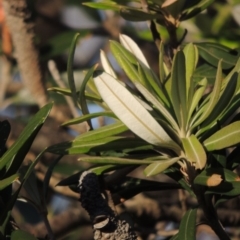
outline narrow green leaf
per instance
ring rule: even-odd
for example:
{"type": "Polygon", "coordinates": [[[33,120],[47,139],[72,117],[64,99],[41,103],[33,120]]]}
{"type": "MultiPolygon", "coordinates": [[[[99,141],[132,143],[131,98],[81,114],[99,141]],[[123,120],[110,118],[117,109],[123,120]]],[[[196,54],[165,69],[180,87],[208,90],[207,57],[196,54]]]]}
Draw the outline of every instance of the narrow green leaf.
{"type": "Polygon", "coordinates": [[[143,64],[147,67],[150,68],[145,57],[144,56],[142,52],[138,46],[131,38],[126,35],[122,34],[120,34],[120,43],[130,52],[137,58],[139,62],[143,64]]]}
{"type": "Polygon", "coordinates": [[[186,62],[186,88],[187,100],[187,104],[188,106],[191,105],[192,101],[191,95],[189,95],[190,89],[193,88],[194,83],[193,82],[192,77],[198,61],[198,51],[196,46],[191,43],[190,43],[186,45],[183,50],[185,56],[186,62]]]}
{"type": "Polygon", "coordinates": [[[12,184],[12,183],[18,179],[19,175],[20,174],[15,174],[7,178],[5,178],[1,180],[0,181],[0,190],[1,190],[12,184]]]}
{"type": "MultiPolygon", "coordinates": [[[[180,16],[180,21],[183,21],[193,17],[198,14],[204,10],[211,4],[215,1],[213,0],[201,0],[198,4],[194,4],[193,7],[189,8],[185,11],[183,11],[181,18],[180,16]]],[[[190,2],[189,0],[190,4],[192,1],[190,2]]],[[[187,8],[187,5],[186,6],[187,8]]]]}
{"type": "Polygon", "coordinates": [[[194,111],[199,103],[199,102],[201,99],[206,89],[207,85],[207,83],[208,83],[206,78],[203,79],[198,83],[196,87],[197,89],[194,94],[188,114],[188,122],[189,122],[194,111]]]}
{"type": "Polygon", "coordinates": [[[191,135],[190,137],[184,138],[182,140],[183,145],[187,159],[191,162],[197,164],[195,165],[196,169],[202,169],[204,168],[206,164],[207,158],[206,154],[202,145],[198,140],[195,135],[191,135]]]}
{"type": "Polygon", "coordinates": [[[218,131],[210,137],[204,141],[204,145],[208,151],[212,151],[221,149],[236,145],[236,144],[240,143],[240,121],[233,122],[235,123],[230,124],[218,131]]]}
{"type": "Polygon", "coordinates": [[[144,73],[148,81],[148,83],[142,81],[142,85],[143,84],[148,87],[150,84],[154,91],[159,97],[162,102],[168,106],[169,106],[169,103],[160,86],[158,82],[160,83],[157,77],[153,71],[149,68],[148,64],[145,59],[145,57],[141,53],[139,59],[140,60],[138,63],[138,55],[134,56],[133,53],[137,54],[138,50],[135,50],[139,47],[134,43],[133,45],[131,40],[131,46],[127,46],[130,43],[126,43],[126,37],[121,41],[126,45],[128,49],[125,48],[118,43],[114,41],[110,41],[110,47],[112,52],[119,64],[123,69],[126,73],[130,80],[134,82],[138,82],[141,81],[141,77],[138,72],[137,70],[137,66],[141,67],[141,70],[145,72],[144,73]],[[128,50],[129,48],[131,52],[128,50]]]}
{"type": "MultiPolygon", "coordinates": [[[[86,100],[85,96],[85,92],[86,86],[88,82],[92,76],[95,69],[97,65],[95,65],[89,69],[85,76],[80,88],[79,93],[79,99],[81,108],[83,115],[88,114],[89,114],[89,110],[88,109],[86,100]]],[[[91,121],[89,119],[87,120],[89,127],[90,125],[90,129],[93,129],[91,121]]]]}
{"type": "Polygon", "coordinates": [[[187,112],[186,106],[187,101],[186,96],[187,96],[186,89],[186,70],[185,57],[182,51],[179,51],[175,56],[173,61],[172,78],[171,95],[173,107],[181,129],[185,131],[187,112]]]}
{"type": "Polygon", "coordinates": [[[139,10],[136,8],[122,7],[124,8],[120,8],[120,14],[125,20],[132,21],[143,21],[152,20],[156,19],[158,15],[154,13],[147,13],[143,11],[139,10]]]}
{"type": "Polygon", "coordinates": [[[152,91],[150,92],[153,92],[150,84],[149,83],[148,78],[146,76],[144,69],[140,63],[138,63],[138,70],[139,78],[142,80],[138,82],[140,82],[148,89],[152,91]]]}
{"type": "Polygon", "coordinates": [[[162,40],[160,44],[159,57],[159,75],[160,81],[163,85],[166,77],[164,67],[164,45],[162,40]]]}
{"type": "Polygon", "coordinates": [[[137,57],[135,56],[128,50],[119,43],[115,41],[111,40],[110,43],[110,47],[111,51],[118,62],[118,60],[121,56],[122,57],[126,58],[129,62],[135,65],[137,65],[138,61],[137,62],[137,57]]]}
{"type": "Polygon", "coordinates": [[[116,74],[113,69],[104,51],[100,50],[100,57],[101,61],[104,71],[115,78],[117,78],[116,74]]]}
{"type": "MultiPolygon", "coordinates": [[[[61,94],[67,96],[72,96],[71,91],[70,89],[57,87],[52,87],[47,89],[48,91],[57,92],[55,93],[61,94]]],[[[99,102],[102,102],[102,99],[99,97],[95,95],[91,94],[87,92],[85,92],[85,96],[87,100],[99,102]]],[[[79,93],[80,92],[77,92],[77,96],[79,93]]]]}
{"type": "Polygon", "coordinates": [[[198,48],[200,56],[204,58],[204,60],[205,60],[216,67],[218,66],[218,62],[222,59],[222,68],[224,69],[228,69],[234,66],[235,66],[236,63],[239,57],[238,53],[234,54],[231,52],[234,50],[225,47],[221,45],[214,43],[197,43],[196,45],[198,48]]]}
{"type": "Polygon", "coordinates": [[[138,165],[149,164],[153,162],[153,160],[151,160],[141,159],[143,160],[135,159],[119,158],[115,157],[82,157],[78,159],[80,161],[92,163],[99,164],[114,164],[131,165],[138,165]]]}
{"type": "Polygon", "coordinates": [[[116,2],[105,1],[103,2],[87,2],[83,3],[83,5],[94,8],[98,9],[109,10],[117,11],[119,10],[121,6],[115,3],[116,2]]]}
{"type": "Polygon", "coordinates": [[[169,160],[163,160],[152,163],[145,168],[144,171],[145,176],[149,177],[150,176],[156,175],[162,172],[175,163],[179,160],[179,157],[175,157],[177,158],[167,159],[169,160]]]}
{"type": "Polygon", "coordinates": [[[102,127],[95,130],[86,132],[75,138],[77,139],[74,140],[79,141],[89,141],[101,139],[107,137],[113,136],[127,131],[128,129],[122,122],[118,122],[116,123],[110,124],[102,127]]]}
{"type": "Polygon", "coordinates": [[[161,113],[176,131],[179,131],[179,128],[175,120],[165,107],[143,86],[139,83],[135,83],[135,85],[137,88],[146,99],[147,100],[153,104],[161,113]]]}
{"type": "Polygon", "coordinates": [[[20,176],[21,184],[18,189],[14,192],[11,198],[7,204],[7,205],[3,210],[0,216],[0,231],[4,234],[6,225],[8,222],[11,215],[11,211],[16,201],[20,191],[23,185],[28,178],[31,173],[41,157],[45,151],[44,149],[36,158],[34,162],[30,164],[29,168],[28,169],[24,174],[23,176],[20,176]]]}
{"type": "Polygon", "coordinates": [[[207,190],[206,193],[207,194],[220,194],[224,196],[228,196],[233,197],[240,195],[240,181],[235,181],[233,182],[223,182],[219,185],[215,187],[209,188],[208,192],[207,190]]]}
{"type": "Polygon", "coordinates": [[[16,230],[12,232],[11,235],[11,240],[22,240],[20,239],[24,240],[22,239],[29,240],[36,240],[38,239],[34,237],[34,236],[27,232],[20,230],[16,230]]]}
{"type": "Polygon", "coordinates": [[[7,173],[6,173],[5,177],[9,177],[17,172],[24,159],[32,144],[37,134],[41,128],[45,121],[48,115],[49,114],[53,104],[51,103],[45,106],[39,110],[37,114],[32,118],[24,129],[23,131],[15,142],[8,150],[0,159],[0,170],[4,168],[6,166],[7,173]]]}
{"type": "Polygon", "coordinates": [[[182,220],[181,221],[179,229],[178,238],[178,239],[191,240],[196,240],[196,223],[197,209],[189,209],[185,214],[182,220]]]}
{"type": "Polygon", "coordinates": [[[122,68],[127,75],[129,79],[133,82],[139,81],[139,78],[137,68],[137,61],[135,66],[132,62],[130,62],[129,58],[125,57],[125,55],[118,51],[120,50],[114,46],[115,45],[111,43],[110,45],[112,53],[114,54],[114,56],[116,59],[121,68],[122,68]],[[118,50],[116,51],[115,49],[116,49],[118,50]]]}
{"type": "MultiPolygon", "coordinates": [[[[229,105],[235,94],[237,85],[238,78],[238,74],[236,72],[232,77],[223,91],[216,105],[206,120],[204,121],[199,133],[202,133],[204,130],[204,126],[206,126],[212,123],[212,122],[216,122],[220,117],[220,116],[229,105]]],[[[206,130],[208,129],[207,127],[206,130]]]]}
{"type": "Polygon", "coordinates": [[[239,73],[240,71],[240,58],[239,58],[236,64],[232,70],[228,74],[224,79],[222,85],[222,89],[226,88],[225,87],[229,82],[232,78],[233,76],[236,72],[239,73]]]}
{"type": "Polygon", "coordinates": [[[216,67],[213,67],[213,66],[206,63],[204,63],[194,71],[193,77],[193,81],[196,83],[197,83],[203,79],[205,78],[207,79],[209,84],[213,85],[215,81],[217,71],[216,67]]]}
{"type": "Polygon", "coordinates": [[[50,167],[49,165],[43,181],[43,202],[45,207],[47,208],[47,196],[49,185],[50,179],[53,172],[54,168],[58,162],[62,159],[63,156],[58,156],[52,163],[51,161],[50,167]]]}
{"type": "Polygon", "coordinates": [[[114,170],[118,168],[116,165],[102,165],[104,166],[99,166],[90,168],[89,172],[90,171],[96,174],[97,175],[101,175],[107,172],[113,171],[114,170]]]}
{"type": "Polygon", "coordinates": [[[152,147],[151,145],[147,145],[146,142],[140,139],[121,137],[107,137],[105,138],[96,140],[88,141],[82,141],[81,139],[62,143],[51,146],[47,149],[47,151],[52,153],[61,155],[72,154],[78,154],[92,152],[96,152],[109,151],[116,150],[137,149],[143,147],[147,147],[151,149],[152,147]]]}
{"type": "Polygon", "coordinates": [[[148,112],[133,96],[130,92],[126,89],[112,77],[106,73],[102,73],[102,74],[94,78],[95,83],[98,89],[100,94],[109,107],[124,124],[132,131],[137,135],[142,138],[146,141],[152,144],[171,149],[175,151],[175,152],[179,152],[180,148],[168,135],[164,130],[148,112]]]}
{"type": "Polygon", "coordinates": [[[74,55],[76,47],[77,42],[80,36],[80,35],[78,32],[74,37],[71,45],[69,55],[67,64],[67,68],[68,80],[69,86],[71,90],[73,100],[77,108],[78,104],[78,98],[77,96],[75,83],[73,69],[74,55]]]}
{"type": "Polygon", "coordinates": [[[208,102],[201,108],[201,111],[198,111],[194,118],[196,120],[194,124],[193,123],[193,127],[195,127],[202,123],[211,113],[214,108],[218,102],[220,95],[222,83],[222,71],[221,62],[222,62],[220,59],[218,66],[218,68],[215,82],[213,90],[209,96],[210,96],[210,98],[208,102]]]}
{"type": "Polygon", "coordinates": [[[80,117],[75,118],[63,123],[61,126],[67,126],[81,123],[90,119],[91,119],[102,116],[106,116],[114,118],[116,118],[116,116],[110,111],[106,111],[108,112],[100,112],[88,114],[84,115],[80,117]]]}

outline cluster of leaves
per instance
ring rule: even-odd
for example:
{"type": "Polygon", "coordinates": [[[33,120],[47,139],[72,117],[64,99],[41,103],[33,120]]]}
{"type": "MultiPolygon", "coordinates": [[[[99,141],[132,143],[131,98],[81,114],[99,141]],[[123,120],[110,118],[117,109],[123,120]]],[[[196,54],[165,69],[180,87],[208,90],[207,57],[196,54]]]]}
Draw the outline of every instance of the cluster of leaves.
{"type": "Polygon", "coordinates": [[[6,149],[5,145],[11,129],[8,121],[0,122],[0,134],[1,138],[0,143],[0,207],[1,211],[0,218],[0,239],[4,239],[8,238],[13,240],[16,239],[29,239],[33,240],[36,239],[28,233],[20,230],[14,230],[11,224],[11,211],[16,201],[19,196],[19,193],[23,185],[28,183],[27,181],[31,174],[36,164],[40,158],[43,152],[40,153],[35,160],[24,167],[20,168],[22,163],[30,148],[37,134],[41,128],[45,121],[52,107],[52,104],[48,104],[39,111],[29,122],[19,137],[12,146],[8,149],[6,149]],[[18,186],[16,191],[12,193],[12,183],[16,181],[19,182],[19,186],[18,186]]]}
{"type": "Polygon", "coordinates": [[[99,9],[110,9],[115,11],[119,11],[120,15],[125,19],[131,21],[140,21],[155,20],[161,25],[167,26],[170,24],[174,25],[179,24],[180,21],[183,21],[193,17],[198,14],[209,6],[214,0],[196,0],[192,1],[184,0],[170,0],[164,1],[166,0],[154,1],[156,0],[142,1],[137,0],[133,1],[132,0],[126,1],[117,1],[104,0],[96,3],[85,3],[85,5],[99,9]]]}
{"type": "MultiPolygon", "coordinates": [[[[239,164],[238,156],[240,139],[239,135],[240,123],[238,114],[226,125],[225,121],[233,115],[239,106],[240,94],[240,80],[239,76],[240,66],[240,61],[236,56],[229,65],[228,57],[232,54],[228,49],[219,45],[207,43],[195,44],[187,44],[183,49],[176,52],[171,69],[167,68],[164,62],[164,52],[163,45],[160,46],[159,65],[159,77],[152,71],[141,51],[133,40],[125,35],[120,35],[120,42],[110,41],[110,48],[117,61],[128,77],[130,82],[124,83],[119,81],[104,52],[101,52],[101,61],[105,72],[97,71],[93,74],[95,67],[91,68],[86,75],[80,90],[76,91],[71,66],[77,35],[73,42],[68,69],[70,89],[53,88],[54,91],[67,95],[71,95],[82,109],[83,116],[64,123],[64,126],[89,121],[90,131],[76,137],[73,141],[62,143],[49,147],[47,151],[57,154],[88,154],[79,160],[97,164],[90,170],[97,174],[101,174],[126,166],[132,166],[147,165],[144,172],[147,177],[163,172],[171,177],[179,183],[178,188],[182,187],[192,194],[196,194],[195,187],[199,185],[206,187],[202,194],[214,194],[218,199],[217,203],[240,194],[238,176],[233,171],[239,164]],[[195,75],[199,70],[198,65],[199,53],[210,46],[214,51],[203,51],[202,56],[213,66],[217,67],[214,82],[212,89],[206,77],[196,81],[195,75]],[[115,123],[96,130],[91,128],[91,119],[100,116],[109,116],[115,118],[115,123]],[[89,114],[87,106],[87,100],[93,101],[104,109],[104,112],[89,114]],[[230,155],[226,155],[227,148],[236,146],[230,155]],[[127,130],[131,130],[132,134],[124,134],[127,130]],[[224,53],[226,58],[220,58],[224,53]],[[224,69],[226,74],[222,74],[224,69]]],[[[191,211],[191,214],[196,215],[196,211],[191,211]]],[[[161,182],[158,187],[161,189],[161,182]]]]}

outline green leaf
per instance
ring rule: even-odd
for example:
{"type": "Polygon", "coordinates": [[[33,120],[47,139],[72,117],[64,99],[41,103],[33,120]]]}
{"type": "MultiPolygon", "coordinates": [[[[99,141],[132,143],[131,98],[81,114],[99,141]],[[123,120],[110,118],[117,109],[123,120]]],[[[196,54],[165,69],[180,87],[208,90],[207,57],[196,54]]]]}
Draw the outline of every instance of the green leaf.
{"type": "Polygon", "coordinates": [[[139,83],[135,83],[135,85],[137,88],[146,99],[147,100],[153,104],[160,112],[166,119],[170,124],[176,131],[180,131],[178,126],[175,120],[165,107],[163,106],[161,102],[156,99],[146,88],[139,83]]]}
{"type": "Polygon", "coordinates": [[[121,6],[114,2],[106,1],[102,1],[104,2],[89,2],[83,3],[83,5],[94,8],[106,10],[110,10],[117,11],[119,10],[121,6]]]}
{"type": "Polygon", "coordinates": [[[158,14],[152,13],[147,13],[138,9],[134,8],[124,7],[122,8],[120,8],[120,14],[125,20],[132,21],[144,21],[153,20],[157,18],[158,14]]]}
{"type": "MultiPolygon", "coordinates": [[[[47,89],[48,91],[57,92],[55,93],[61,94],[67,96],[72,96],[71,90],[67,88],[53,87],[47,89]]],[[[89,93],[85,92],[85,96],[87,100],[99,102],[102,102],[102,99],[99,97],[95,95],[93,95],[89,93]]],[[[77,92],[77,96],[79,93],[80,92],[77,92]]]]}
{"type": "MultiPolygon", "coordinates": [[[[222,179],[220,180],[216,179],[217,182],[218,180],[218,184],[216,184],[216,186],[220,184],[222,181],[223,180],[226,182],[232,182],[237,181],[238,177],[239,176],[235,173],[225,168],[214,168],[210,167],[212,168],[208,168],[200,173],[194,180],[194,183],[197,184],[208,186],[213,186],[213,184],[209,184],[209,182],[205,180],[207,180],[214,175],[217,175],[221,177],[222,179]]],[[[213,178],[212,180],[214,180],[213,178]]]]}
{"type": "Polygon", "coordinates": [[[36,240],[38,239],[34,237],[34,236],[27,232],[20,230],[16,230],[12,232],[11,235],[11,240],[24,240],[22,239],[29,240],[36,240]]]}
{"type": "Polygon", "coordinates": [[[25,175],[20,176],[21,185],[19,187],[13,194],[8,202],[6,207],[5,207],[1,213],[0,218],[0,232],[4,234],[6,225],[8,222],[11,215],[11,211],[16,201],[20,191],[23,185],[30,175],[34,168],[45,151],[44,149],[36,158],[34,162],[30,164],[29,168],[28,169],[24,174],[25,175]]]}
{"type": "Polygon", "coordinates": [[[135,83],[136,82],[140,82],[151,90],[150,85],[155,93],[157,94],[162,102],[168,106],[169,106],[169,103],[160,86],[160,83],[157,77],[154,72],[150,69],[148,64],[144,56],[141,51],[135,43],[131,39],[124,35],[124,36],[121,37],[121,41],[124,46],[125,47],[122,46],[118,43],[114,41],[110,41],[110,47],[112,52],[120,66],[121,66],[126,73],[130,80],[135,83]],[[143,79],[140,73],[144,73],[144,77],[143,79]],[[137,71],[137,67],[138,65],[138,69],[137,71]]]}
{"type": "Polygon", "coordinates": [[[234,67],[239,57],[238,53],[234,54],[232,52],[233,50],[218,44],[214,43],[197,43],[196,45],[198,48],[200,56],[205,60],[211,64],[216,67],[218,66],[218,62],[222,59],[222,68],[224,69],[228,69],[234,67]]]}
{"type": "Polygon", "coordinates": [[[203,123],[199,132],[199,134],[203,132],[208,130],[208,124],[209,125],[214,122],[215,122],[219,119],[221,114],[223,113],[225,109],[227,109],[230,103],[233,98],[236,91],[237,84],[238,80],[238,75],[236,72],[232,77],[223,91],[216,105],[208,117],[203,123]],[[206,128],[203,127],[207,126],[206,128]]]}
{"type": "MultiPolygon", "coordinates": [[[[180,16],[180,21],[183,21],[193,17],[197,15],[204,10],[211,4],[215,1],[213,0],[201,0],[198,4],[194,4],[193,7],[189,8],[188,7],[187,8],[188,4],[186,4],[186,11],[183,11],[181,18],[180,16]]],[[[193,1],[187,1],[191,3],[193,1]]]]}
{"type": "Polygon", "coordinates": [[[186,96],[187,96],[186,89],[186,70],[185,57],[182,51],[179,51],[175,56],[173,61],[172,78],[171,95],[173,107],[180,127],[182,131],[185,131],[186,120],[187,112],[187,104],[186,106],[187,101],[186,96]]]}
{"type": "Polygon", "coordinates": [[[195,164],[196,169],[202,169],[204,168],[206,164],[207,158],[206,154],[202,145],[196,137],[195,135],[191,135],[190,137],[184,138],[183,137],[182,141],[186,156],[188,160],[189,161],[196,164],[196,166],[195,164]]]}
{"type": "Polygon", "coordinates": [[[88,114],[84,115],[80,117],[75,118],[63,123],[61,126],[67,126],[81,123],[87,120],[102,116],[106,116],[114,118],[116,118],[116,117],[111,111],[107,111],[105,112],[100,112],[88,114]]]}
{"type": "Polygon", "coordinates": [[[178,239],[191,240],[195,240],[196,238],[196,225],[197,209],[189,209],[185,214],[182,220],[181,221],[179,229],[178,238],[178,239]]]}
{"type": "Polygon", "coordinates": [[[118,122],[116,123],[115,123],[107,125],[95,130],[86,132],[75,138],[77,139],[74,140],[79,141],[87,141],[98,140],[103,138],[108,137],[115,135],[120,134],[127,131],[128,129],[123,123],[119,122],[118,122]]]}
{"type": "MultiPolygon", "coordinates": [[[[92,78],[93,73],[97,65],[94,65],[94,66],[90,68],[85,76],[80,88],[79,95],[79,99],[81,108],[83,115],[89,114],[89,110],[88,109],[86,100],[85,95],[85,89],[87,84],[90,79],[91,78],[92,78]]],[[[93,129],[92,124],[89,118],[87,121],[90,128],[91,129],[93,129]]]]}
{"type": "Polygon", "coordinates": [[[145,176],[149,177],[150,176],[156,175],[162,172],[175,163],[181,158],[177,157],[175,158],[170,159],[166,160],[163,160],[155,162],[147,166],[144,170],[144,172],[145,176]]]}
{"type": "Polygon", "coordinates": [[[104,71],[115,78],[117,78],[117,76],[114,71],[104,51],[100,50],[100,55],[101,63],[103,67],[104,71]]]}
{"type": "Polygon", "coordinates": [[[97,175],[101,175],[107,172],[109,172],[117,169],[118,167],[115,165],[106,165],[102,166],[92,167],[88,170],[96,174],[97,175]]]}
{"type": "Polygon", "coordinates": [[[157,122],[141,104],[134,98],[132,94],[119,83],[111,76],[103,72],[102,74],[94,78],[95,83],[101,96],[109,107],[122,122],[132,131],[137,135],[146,141],[152,144],[171,149],[176,152],[180,152],[180,147],[172,140],[164,130],[157,122]]]}
{"type": "Polygon", "coordinates": [[[48,168],[43,181],[43,199],[44,207],[47,208],[47,196],[49,185],[50,179],[55,166],[56,166],[57,163],[61,160],[63,156],[58,156],[48,167],[48,168]]]}
{"type": "Polygon", "coordinates": [[[221,149],[236,145],[236,144],[240,143],[240,121],[233,122],[235,123],[230,124],[218,131],[210,137],[204,141],[204,145],[208,151],[212,151],[221,149]]]}
{"type": "Polygon", "coordinates": [[[183,50],[185,56],[186,62],[186,91],[188,107],[192,102],[192,99],[190,94],[189,96],[190,90],[192,85],[194,85],[192,78],[192,77],[198,61],[198,51],[196,46],[191,43],[185,46],[183,50]]]}
{"type": "Polygon", "coordinates": [[[221,63],[222,61],[220,59],[219,63],[216,78],[215,82],[214,87],[210,95],[209,94],[209,99],[207,103],[198,111],[194,117],[193,121],[196,120],[194,124],[193,123],[193,128],[197,126],[203,122],[211,113],[214,108],[218,102],[220,96],[222,83],[222,70],[221,63]]]}
{"type": "Polygon", "coordinates": [[[206,89],[207,85],[207,83],[208,83],[206,78],[203,79],[198,83],[196,87],[198,89],[196,89],[194,94],[193,97],[191,105],[189,109],[188,116],[188,123],[191,119],[191,117],[194,111],[198,105],[206,89]]]}
{"type": "Polygon", "coordinates": [[[122,34],[120,34],[120,43],[130,52],[137,58],[139,62],[143,64],[147,67],[150,68],[145,57],[144,56],[142,52],[138,46],[131,38],[126,35],[122,34]]]}
{"type": "Polygon", "coordinates": [[[71,90],[72,96],[74,102],[76,107],[78,106],[78,99],[76,89],[73,70],[74,55],[76,47],[76,45],[80,36],[80,34],[79,33],[75,34],[75,35],[71,44],[68,60],[67,64],[67,68],[68,80],[69,86],[71,90]]]}
{"type": "Polygon", "coordinates": [[[45,106],[39,110],[37,114],[32,118],[24,129],[23,131],[15,142],[8,150],[0,159],[0,170],[6,167],[7,172],[5,176],[5,177],[9,177],[17,172],[24,159],[32,144],[37,134],[41,128],[45,121],[48,115],[49,114],[53,104],[51,103],[45,106]]]}
{"type": "Polygon", "coordinates": [[[234,197],[240,195],[240,182],[239,180],[237,181],[227,182],[223,182],[219,185],[215,187],[209,188],[210,189],[206,191],[206,194],[220,194],[226,196],[234,197]]]}
{"type": "Polygon", "coordinates": [[[207,79],[209,84],[214,84],[216,76],[217,70],[216,68],[206,63],[204,63],[194,71],[193,77],[193,81],[196,83],[197,83],[203,79],[205,78],[207,79]]]}
{"type": "Polygon", "coordinates": [[[20,174],[15,174],[7,178],[5,178],[1,180],[0,181],[0,190],[1,190],[12,184],[12,183],[18,179],[19,175],[20,174]]]}
{"type": "Polygon", "coordinates": [[[47,149],[47,151],[53,153],[61,155],[72,154],[76,154],[92,152],[99,152],[113,150],[134,149],[147,146],[148,148],[152,148],[151,145],[147,145],[145,141],[139,139],[122,137],[106,137],[106,138],[89,141],[82,141],[81,139],[67,142],[65,142],[51,146],[47,149]]]}
{"type": "Polygon", "coordinates": [[[132,165],[138,165],[149,164],[153,162],[153,160],[141,159],[143,160],[135,159],[120,158],[114,157],[82,157],[78,159],[80,161],[92,163],[101,164],[115,164],[132,165]]]}
{"type": "Polygon", "coordinates": [[[221,183],[223,179],[222,179],[221,175],[214,173],[212,175],[206,174],[206,173],[204,170],[201,174],[197,175],[197,176],[194,180],[194,184],[195,184],[211,187],[217,186],[221,183]]]}
{"type": "Polygon", "coordinates": [[[163,84],[165,80],[166,77],[164,67],[164,45],[162,40],[160,44],[159,57],[159,74],[160,82],[163,84]]]}

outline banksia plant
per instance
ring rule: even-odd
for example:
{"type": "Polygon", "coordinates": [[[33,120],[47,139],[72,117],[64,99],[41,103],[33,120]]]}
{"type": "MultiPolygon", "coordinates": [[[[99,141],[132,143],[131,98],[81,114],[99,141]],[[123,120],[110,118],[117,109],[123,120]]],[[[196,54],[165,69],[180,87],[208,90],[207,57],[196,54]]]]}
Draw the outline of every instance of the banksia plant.
{"type": "MultiPolygon", "coordinates": [[[[126,74],[129,81],[121,82],[103,51],[100,54],[103,71],[95,70],[96,66],[92,67],[87,73],[78,92],[73,81],[71,63],[77,38],[74,39],[69,59],[68,72],[70,89],[52,88],[51,90],[67,95],[71,95],[76,103],[82,110],[83,116],[71,120],[62,124],[66,126],[87,121],[89,126],[89,131],[78,136],[72,141],[61,143],[50,147],[46,150],[59,155],[76,154],[86,154],[78,160],[95,164],[88,171],[102,176],[110,189],[115,203],[121,202],[117,196],[127,199],[148,188],[152,190],[183,189],[195,196],[206,217],[207,222],[221,239],[230,239],[219,221],[216,211],[217,204],[240,195],[240,184],[239,177],[234,171],[239,165],[240,122],[239,115],[235,113],[239,106],[240,96],[240,61],[237,53],[226,47],[212,43],[191,43],[181,46],[171,46],[173,57],[170,61],[166,60],[165,48],[163,42],[159,40],[159,76],[152,70],[137,44],[129,37],[125,35],[120,35],[120,43],[116,41],[110,41],[110,49],[120,66],[126,74]],[[144,174],[148,177],[163,173],[175,180],[176,184],[148,181],[127,177],[120,172],[124,169],[133,169],[145,165],[144,174]],[[105,115],[115,119],[115,123],[96,129],[92,128],[91,119],[105,115]],[[106,177],[117,172],[127,187],[119,186],[114,188],[106,177]],[[87,101],[92,101],[101,106],[105,111],[90,114],[87,105],[87,101]],[[209,68],[214,71],[214,79],[210,81],[208,72],[209,68]],[[199,59],[205,60],[206,64],[202,66],[199,59]]],[[[156,8],[157,4],[153,1],[147,5],[149,11],[145,13],[146,20],[153,20],[169,29],[166,20],[173,19],[180,21],[191,17],[213,1],[195,1],[194,10],[189,1],[165,1],[157,12],[156,8]],[[178,4],[183,3],[179,11],[173,13],[171,9],[171,2],[178,4]],[[198,4],[202,4],[202,8],[197,8],[198,4]]],[[[195,239],[196,221],[197,208],[187,211],[182,219],[178,234],[171,239],[195,239]]],[[[131,16],[141,16],[143,8],[137,10],[126,6],[122,7],[111,1],[106,1],[99,3],[88,3],[92,6],[109,7],[114,10],[120,10],[122,17],[131,16]],[[135,10],[141,12],[136,15],[135,10]]]]}

